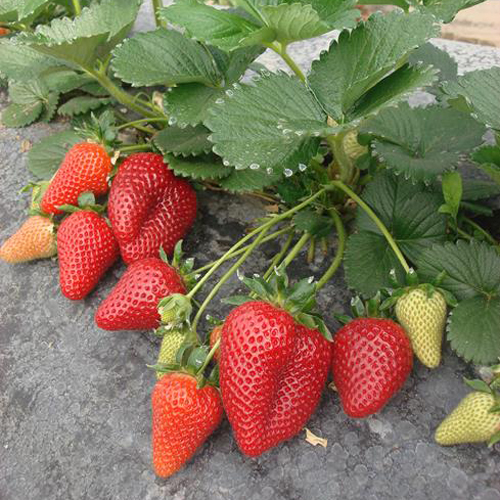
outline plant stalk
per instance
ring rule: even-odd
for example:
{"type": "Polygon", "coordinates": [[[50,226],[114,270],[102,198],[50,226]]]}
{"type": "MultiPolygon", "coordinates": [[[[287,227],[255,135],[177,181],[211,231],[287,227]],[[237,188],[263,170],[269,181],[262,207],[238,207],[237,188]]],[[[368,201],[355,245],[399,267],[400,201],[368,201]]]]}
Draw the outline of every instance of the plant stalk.
{"type": "Polygon", "coordinates": [[[199,369],[198,368],[197,374],[202,374],[212,359],[220,345],[221,340],[220,336],[210,350],[205,360],[199,369]]]}
{"type": "Polygon", "coordinates": [[[462,218],[466,223],[485,237],[485,238],[490,244],[499,246],[499,242],[495,240],[495,238],[488,232],[478,224],[474,221],[467,217],[462,218]]]}
{"type": "Polygon", "coordinates": [[[300,68],[293,59],[287,52],[286,45],[280,44],[273,44],[268,45],[268,47],[278,54],[300,80],[304,83],[306,82],[306,78],[304,74],[300,68]]]}
{"type": "Polygon", "coordinates": [[[152,0],[153,9],[154,13],[155,21],[157,28],[161,27],[166,28],[166,24],[161,18],[160,13],[160,9],[163,8],[163,1],[161,0],[152,0]]]}
{"type": "Polygon", "coordinates": [[[148,143],[143,143],[145,144],[135,144],[127,146],[120,147],[119,150],[121,152],[131,153],[145,151],[150,151],[152,150],[152,146],[148,143]]]}
{"type": "Polygon", "coordinates": [[[336,209],[331,209],[330,214],[334,222],[335,227],[337,232],[338,244],[337,251],[335,257],[330,266],[324,274],[316,284],[316,289],[319,290],[331,279],[338,269],[343,259],[345,249],[346,239],[346,232],[341,218],[339,214],[336,209]]]}
{"type": "Polygon", "coordinates": [[[231,267],[221,278],[218,282],[212,289],[199,308],[193,321],[192,328],[194,332],[195,330],[203,312],[209,303],[218,292],[223,285],[249,256],[252,252],[260,243],[269,229],[269,227],[265,227],[260,233],[239,259],[231,267]]]}
{"type": "Polygon", "coordinates": [[[377,226],[384,236],[407,274],[411,270],[405,258],[391,234],[379,218],[366,202],[365,202],[351,189],[342,182],[340,181],[331,181],[330,184],[340,189],[356,202],[367,214],[377,226]]]}
{"type": "Polygon", "coordinates": [[[72,0],[73,9],[74,9],[75,16],[79,16],[80,15],[82,10],[80,2],[80,0],[72,0]]]}
{"type": "Polygon", "coordinates": [[[262,278],[266,280],[269,278],[273,271],[279,264],[285,255],[292,242],[294,237],[294,233],[292,232],[283,246],[280,252],[274,256],[270,265],[262,278]]]}
{"type": "Polygon", "coordinates": [[[286,268],[293,260],[299,253],[302,249],[308,242],[311,238],[311,234],[306,232],[302,236],[297,242],[290,252],[283,261],[282,265],[286,268]]]}

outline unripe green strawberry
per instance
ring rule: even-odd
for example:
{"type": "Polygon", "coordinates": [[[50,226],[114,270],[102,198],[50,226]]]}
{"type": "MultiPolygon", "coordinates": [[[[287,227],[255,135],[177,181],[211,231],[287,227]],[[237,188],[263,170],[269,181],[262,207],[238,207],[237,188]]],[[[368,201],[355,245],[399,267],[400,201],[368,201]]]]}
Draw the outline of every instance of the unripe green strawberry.
{"type": "Polygon", "coordinates": [[[489,441],[496,432],[500,431],[500,413],[489,413],[495,402],[494,398],[491,394],[476,391],[467,395],[452,412],[439,426],[435,434],[435,439],[438,444],[443,445],[451,445],[469,443],[485,442],[489,441]]]}
{"type": "MultiPolygon", "coordinates": [[[[173,330],[166,333],[163,337],[160,349],[158,360],[158,364],[172,364],[176,362],[176,356],[178,351],[185,339],[185,332],[178,330],[173,330]]],[[[159,379],[166,374],[163,372],[157,371],[156,374],[158,379],[159,379]]]]}
{"type": "Polygon", "coordinates": [[[418,359],[427,367],[434,368],[440,364],[442,339],[447,315],[447,304],[442,294],[434,289],[430,294],[423,288],[413,288],[398,299],[395,310],[398,321],[406,331],[411,341],[414,352],[418,359]]]}

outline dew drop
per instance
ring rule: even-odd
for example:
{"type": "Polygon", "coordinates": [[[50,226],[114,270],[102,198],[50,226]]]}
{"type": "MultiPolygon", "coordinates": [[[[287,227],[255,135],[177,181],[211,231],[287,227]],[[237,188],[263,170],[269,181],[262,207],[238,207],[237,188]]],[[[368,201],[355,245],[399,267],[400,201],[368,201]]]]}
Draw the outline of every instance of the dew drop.
{"type": "Polygon", "coordinates": [[[297,130],[296,132],[295,130],[295,134],[300,137],[303,135],[304,135],[305,132],[301,130],[297,130]]]}
{"type": "Polygon", "coordinates": [[[177,118],[173,116],[171,116],[168,121],[168,124],[171,126],[175,125],[177,122],[177,118]]]}
{"type": "Polygon", "coordinates": [[[273,174],[274,170],[273,172],[273,168],[269,167],[266,170],[267,174],[269,175],[273,174]]]}
{"type": "Polygon", "coordinates": [[[312,135],[315,137],[319,137],[321,135],[319,131],[314,131],[312,135]]]}
{"type": "Polygon", "coordinates": [[[280,122],[277,126],[278,131],[279,130],[283,129],[283,126],[280,122]]]}
{"type": "Polygon", "coordinates": [[[213,142],[213,135],[211,134],[207,137],[208,141],[213,142]]]}
{"type": "Polygon", "coordinates": [[[251,163],[253,164],[250,164],[249,168],[252,170],[258,170],[260,167],[260,165],[256,163],[251,163]]]}
{"type": "Polygon", "coordinates": [[[228,160],[224,159],[223,161],[223,165],[226,166],[230,166],[230,162],[228,160]]]}
{"type": "Polygon", "coordinates": [[[293,175],[293,171],[290,169],[285,169],[284,171],[284,175],[287,177],[291,177],[293,175]]]}
{"type": "Polygon", "coordinates": [[[287,129],[283,129],[282,132],[285,135],[289,135],[292,131],[293,130],[287,129]]]}
{"type": "Polygon", "coordinates": [[[225,102],[223,98],[218,98],[215,102],[215,103],[220,105],[223,104],[225,103],[223,102],[225,102]]]}
{"type": "Polygon", "coordinates": [[[262,71],[261,70],[261,74],[265,77],[269,77],[271,74],[272,73],[268,70],[266,69],[262,71]]]}
{"type": "Polygon", "coordinates": [[[314,277],[312,276],[308,278],[307,281],[309,284],[313,283],[314,279],[314,277]]]}
{"type": "Polygon", "coordinates": [[[241,85],[237,83],[233,83],[232,85],[235,90],[239,90],[241,89],[241,85]]]}
{"type": "Polygon", "coordinates": [[[242,170],[246,168],[245,166],[240,163],[236,163],[235,165],[235,169],[238,170],[242,170]]]}
{"type": "Polygon", "coordinates": [[[242,281],[245,277],[243,273],[242,273],[240,269],[237,269],[237,276],[240,281],[242,281]]]}
{"type": "Polygon", "coordinates": [[[181,129],[185,129],[187,127],[187,123],[183,122],[181,122],[180,124],[179,122],[179,126],[181,129]]]}
{"type": "Polygon", "coordinates": [[[298,167],[299,171],[303,172],[304,171],[307,169],[307,165],[302,163],[299,163],[298,167]]]}
{"type": "Polygon", "coordinates": [[[231,90],[227,90],[226,89],[225,94],[230,98],[234,96],[234,92],[231,90]]]}

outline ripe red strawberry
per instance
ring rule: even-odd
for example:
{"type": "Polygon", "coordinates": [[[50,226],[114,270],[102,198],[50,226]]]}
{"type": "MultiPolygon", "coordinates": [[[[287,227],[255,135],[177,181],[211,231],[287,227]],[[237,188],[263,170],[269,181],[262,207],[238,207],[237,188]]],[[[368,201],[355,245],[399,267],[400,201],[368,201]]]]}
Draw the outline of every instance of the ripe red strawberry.
{"type": "Polygon", "coordinates": [[[388,401],[403,385],[411,371],[413,359],[413,354],[410,342],[404,330],[392,320],[371,318],[357,318],[350,322],[338,331],[334,338],[332,362],[334,384],[338,391],[345,413],[349,416],[357,418],[365,417],[379,411],[388,401]]]}
{"type": "Polygon", "coordinates": [[[177,270],[159,258],[152,257],[135,262],[129,266],[119,281],[107,297],[101,304],[96,312],[95,319],[97,326],[106,330],[142,330],[158,328],[160,321],[160,316],[157,309],[160,299],[174,293],[186,294],[186,289],[182,279],[177,270]]]}
{"type": "Polygon", "coordinates": [[[246,303],[231,311],[223,326],[220,357],[220,384],[224,407],[234,432],[236,440],[242,452],[249,456],[255,457],[281,442],[292,437],[302,430],[317,406],[326,381],[331,361],[331,345],[317,330],[309,329],[298,323],[290,313],[267,302],[255,301],[246,303]]]}
{"type": "Polygon", "coordinates": [[[112,168],[111,160],[105,149],[100,144],[85,142],[74,145],[68,152],[42,198],[41,207],[45,213],[58,214],[64,213],[56,207],[67,204],[78,205],[78,197],[85,192],[91,192],[97,196],[107,193],[108,189],[108,177],[112,168]]]}
{"type": "Polygon", "coordinates": [[[84,210],[73,213],[62,222],[58,231],[58,248],[61,292],[68,298],[74,300],[82,299],[95,287],[102,276],[115,261],[119,254],[117,242],[110,228],[103,217],[92,211],[84,210]]]}
{"type": "Polygon", "coordinates": [[[194,222],[196,215],[196,195],[189,183],[184,180],[176,178],[164,162],[161,155],[152,153],[138,153],[132,155],[123,162],[112,184],[109,199],[109,215],[115,235],[119,243],[123,260],[128,264],[147,257],[157,257],[161,246],[169,256],[173,251],[176,243],[184,237],[194,222]]]}
{"type": "Polygon", "coordinates": [[[197,380],[193,376],[183,373],[167,373],[155,385],[152,395],[153,429],[153,462],[155,473],[159,476],[165,478],[177,472],[194,454],[221,422],[223,414],[223,410],[219,392],[214,387],[207,385],[200,389],[197,388],[197,380]]]}
{"type": "Polygon", "coordinates": [[[49,218],[37,215],[29,217],[23,224],[0,248],[0,259],[12,264],[25,262],[36,259],[53,257],[57,253],[56,238],[54,228],[54,224],[49,218]]]}

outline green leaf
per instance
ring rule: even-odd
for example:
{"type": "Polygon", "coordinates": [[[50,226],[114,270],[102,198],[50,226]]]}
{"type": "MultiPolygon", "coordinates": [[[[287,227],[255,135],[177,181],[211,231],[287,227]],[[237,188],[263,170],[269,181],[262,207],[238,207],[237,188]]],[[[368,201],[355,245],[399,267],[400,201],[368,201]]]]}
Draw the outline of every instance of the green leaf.
{"type": "Polygon", "coordinates": [[[213,51],[220,72],[224,74],[225,88],[219,88],[208,87],[199,83],[188,83],[180,85],[174,88],[169,88],[164,98],[164,106],[170,118],[178,123],[182,123],[192,125],[196,125],[204,121],[208,116],[208,111],[214,104],[216,100],[223,97],[225,91],[232,88],[231,83],[236,89],[239,85],[235,83],[245,71],[250,63],[263,51],[258,48],[252,47],[250,48],[238,49],[229,54],[219,51],[213,51]]]}
{"type": "Polygon", "coordinates": [[[437,18],[445,23],[451,22],[459,11],[470,7],[478,3],[480,3],[485,0],[424,0],[424,4],[419,8],[424,12],[429,12],[436,16],[437,18]]]}
{"type": "Polygon", "coordinates": [[[297,229],[302,231],[306,231],[312,235],[317,236],[326,236],[332,227],[332,222],[331,218],[322,215],[312,210],[307,210],[307,209],[299,212],[293,219],[293,221],[297,229]]]}
{"type": "Polygon", "coordinates": [[[140,33],[127,40],[113,51],[112,67],[116,76],[122,80],[135,86],[167,85],[171,86],[182,83],[198,82],[208,85],[214,85],[219,82],[220,76],[209,52],[200,44],[172,30],[159,29],[151,32],[140,33]]]}
{"type": "Polygon", "coordinates": [[[371,142],[373,153],[390,168],[416,181],[430,181],[444,172],[452,169],[458,162],[461,156],[482,143],[485,128],[468,115],[451,108],[443,108],[437,105],[424,108],[411,108],[405,103],[395,108],[384,109],[376,116],[366,121],[360,128],[359,139],[364,144],[371,142]]]}
{"type": "Polygon", "coordinates": [[[51,68],[42,74],[41,77],[49,89],[61,93],[65,93],[79,88],[91,82],[95,81],[93,78],[87,75],[78,73],[63,67],[56,68],[51,68]]]}
{"type": "Polygon", "coordinates": [[[44,6],[49,3],[49,0],[17,0],[18,20],[22,20],[32,14],[40,8],[44,6]]]}
{"type": "Polygon", "coordinates": [[[0,41],[0,74],[17,82],[29,81],[37,76],[51,66],[57,66],[62,64],[54,58],[44,55],[29,47],[17,44],[12,40],[4,40],[0,41]]]}
{"type": "Polygon", "coordinates": [[[177,157],[168,153],[165,157],[170,167],[176,175],[190,178],[195,180],[218,179],[228,176],[233,170],[232,168],[224,166],[219,158],[215,155],[211,154],[186,158],[181,157],[177,157]]]}
{"type": "Polygon", "coordinates": [[[432,247],[424,251],[417,260],[418,273],[421,280],[430,282],[445,270],[446,275],[439,286],[451,292],[460,300],[465,300],[481,294],[492,296],[500,294],[500,257],[495,248],[484,242],[473,241],[469,243],[460,239],[456,244],[450,242],[432,247]]]}
{"type": "Polygon", "coordinates": [[[455,220],[459,210],[463,192],[462,183],[462,178],[460,172],[448,172],[443,175],[442,182],[442,188],[444,199],[446,204],[440,207],[439,211],[443,213],[449,213],[455,220]]]}
{"type": "Polygon", "coordinates": [[[360,98],[346,113],[346,121],[354,121],[376,112],[382,107],[390,105],[402,100],[409,94],[422,87],[431,86],[436,79],[436,70],[429,66],[425,68],[405,65],[381,81],[360,98]]]}
{"type": "Polygon", "coordinates": [[[56,112],[59,99],[59,93],[55,92],[50,92],[47,97],[47,98],[43,100],[44,109],[40,117],[40,120],[47,123],[51,121],[54,116],[56,112]]]}
{"type": "Polygon", "coordinates": [[[241,85],[236,89],[226,91],[226,98],[216,101],[216,105],[211,111],[211,116],[204,122],[212,131],[213,151],[237,169],[271,169],[279,173],[296,171],[300,164],[307,164],[316,153],[320,142],[319,136],[326,125],[326,116],[312,95],[299,80],[282,73],[276,74],[267,74],[257,80],[254,85],[241,85]]]}
{"type": "Polygon", "coordinates": [[[197,155],[210,152],[212,145],[208,138],[210,132],[204,126],[200,125],[195,127],[188,126],[183,128],[172,126],[166,128],[157,133],[153,139],[154,144],[161,150],[163,154],[171,153],[184,156],[197,155]]]}
{"type": "Polygon", "coordinates": [[[331,30],[330,26],[323,22],[316,11],[309,4],[293,3],[291,4],[270,5],[262,7],[262,12],[265,18],[267,27],[273,30],[275,34],[274,39],[285,45],[296,41],[303,40],[315,37],[325,33],[331,30]]]}
{"type": "Polygon", "coordinates": [[[475,151],[471,156],[472,160],[477,163],[480,169],[482,170],[500,186],[500,147],[487,145],[475,151]]]}
{"type": "Polygon", "coordinates": [[[404,9],[406,10],[410,7],[409,1],[405,0],[363,0],[363,4],[366,5],[394,5],[404,9]]]}
{"type": "Polygon", "coordinates": [[[17,40],[22,44],[27,45],[40,52],[71,64],[89,69],[96,58],[106,56],[113,47],[123,39],[133,24],[140,5],[140,0],[130,0],[126,2],[119,0],[103,0],[99,3],[93,3],[90,7],[83,9],[82,13],[74,19],[68,18],[56,18],[48,25],[39,25],[34,33],[25,33],[18,35],[17,40]]]}
{"type": "Polygon", "coordinates": [[[162,9],[161,13],[163,17],[171,23],[182,27],[190,37],[195,39],[229,51],[235,49],[246,36],[260,29],[259,26],[238,15],[208,6],[196,0],[182,0],[169,7],[162,9]]]}
{"type": "MultiPolygon", "coordinates": [[[[446,228],[446,217],[438,213],[438,209],[442,202],[441,196],[433,193],[422,192],[422,185],[414,185],[405,180],[400,176],[396,177],[388,173],[379,173],[363,192],[362,198],[375,212],[389,231],[402,251],[410,260],[415,261],[424,250],[434,244],[444,240],[446,228]]],[[[363,210],[359,206],[356,219],[357,227],[360,231],[369,231],[382,235],[378,228],[363,210]]]]}
{"type": "Polygon", "coordinates": [[[387,287],[391,287],[390,271],[395,269],[396,277],[399,283],[404,283],[405,272],[394,253],[383,236],[369,232],[363,231],[350,236],[347,241],[344,263],[345,274],[348,286],[367,297],[374,295],[380,288],[387,287]]]}
{"type": "Polygon", "coordinates": [[[496,130],[500,130],[500,67],[493,67],[489,69],[473,71],[459,77],[458,80],[444,83],[441,89],[452,99],[456,99],[461,98],[465,99],[474,116],[479,121],[496,130]]]}
{"type": "Polygon", "coordinates": [[[59,107],[58,114],[65,116],[70,116],[70,117],[90,111],[111,103],[113,99],[107,98],[99,98],[91,96],[79,96],[71,99],[59,107]]]}
{"type": "MultiPolygon", "coordinates": [[[[475,179],[465,179],[463,182],[463,200],[472,201],[485,199],[500,195],[500,181],[498,184],[493,182],[483,180],[475,179]]],[[[499,171],[499,180],[500,178],[500,169],[499,171]]]]}
{"type": "Polygon", "coordinates": [[[82,140],[79,135],[72,131],[64,131],[50,136],[43,139],[34,145],[28,153],[28,169],[34,176],[40,179],[50,179],[59,167],[64,157],[68,151],[73,145],[82,140]]]}
{"type": "Polygon", "coordinates": [[[43,105],[41,101],[36,101],[28,104],[12,104],[6,107],[2,112],[1,121],[4,126],[14,128],[27,126],[35,121],[40,115],[43,109],[43,105]]]}
{"type": "Polygon", "coordinates": [[[464,378],[464,382],[470,387],[476,391],[482,392],[490,394],[492,393],[492,391],[488,384],[482,380],[478,380],[478,379],[471,380],[464,378]]]}
{"type": "Polygon", "coordinates": [[[341,33],[337,41],[333,42],[329,50],[313,63],[309,81],[312,89],[329,115],[339,122],[343,122],[346,114],[363,95],[391,72],[403,64],[409,52],[437,34],[434,16],[415,13],[404,15],[394,11],[386,15],[374,14],[366,22],[361,24],[351,32],[345,31],[341,33]]]}
{"type": "Polygon", "coordinates": [[[241,170],[232,169],[232,173],[219,181],[220,186],[227,191],[232,192],[237,192],[241,193],[259,190],[277,183],[283,176],[279,173],[274,171],[269,173],[261,170],[253,170],[249,169],[241,170]]]}
{"type": "Polygon", "coordinates": [[[453,349],[466,360],[479,364],[487,365],[496,362],[500,354],[500,297],[490,298],[483,296],[476,296],[465,300],[452,310],[448,327],[448,338],[453,349]]]}
{"type": "Polygon", "coordinates": [[[456,80],[458,73],[458,63],[445,51],[440,49],[431,43],[430,42],[421,46],[411,53],[409,57],[409,63],[413,65],[420,63],[426,65],[431,65],[438,70],[439,80],[442,81],[451,81],[456,80]]]}
{"type": "MultiPolygon", "coordinates": [[[[356,0],[303,0],[300,2],[310,4],[317,13],[322,21],[329,25],[330,29],[338,29],[351,28],[355,27],[360,14],[358,9],[354,8],[357,2],[356,0]]],[[[297,0],[286,0],[290,3],[293,3],[297,0]]]]}
{"type": "Polygon", "coordinates": [[[12,83],[9,87],[9,96],[14,103],[23,105],[35,103],[47,98],[49,90],[46,84],[41,79],[34,79],[29,82],[17,83],[12,83]]]}

